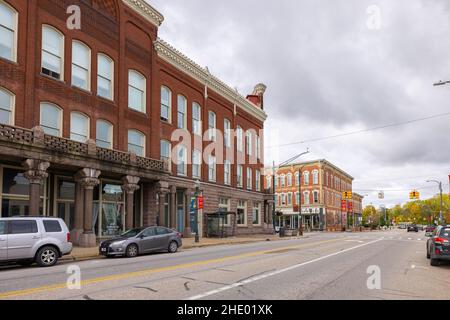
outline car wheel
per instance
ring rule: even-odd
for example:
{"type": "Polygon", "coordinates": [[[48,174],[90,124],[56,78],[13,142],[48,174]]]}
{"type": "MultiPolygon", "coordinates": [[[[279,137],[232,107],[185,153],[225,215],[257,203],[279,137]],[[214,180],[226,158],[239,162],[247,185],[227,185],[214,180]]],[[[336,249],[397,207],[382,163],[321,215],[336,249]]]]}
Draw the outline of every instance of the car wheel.
{"type": "Polygon", "coordinates": [[[440,261],[436,259],[431,259],[430,262],[431,266],[438,266],[440,265],[440,261]]]}
{"type": "Polygon", "coordinates": [[[56,248],[51,246],[47,246],[42,248],[38,251],[36,258],[36,263],[41,267],[49,267],[53,266],[57,263],[59,256],[59,254],[56,248]]]}
{"type": "Polygon", "coordinates": [[[129,258],[133,258],[137,256],[138,254],[138,249],[137,245],[133,244],[132,244],[128,246],[126,250],[126,257],[129,258]]]}
{"type": "Polygon", "coordinates": [[[169,247],[168,249],[169,253],[176,253],[178,249],[178,245],[176,241],[172,241],[171,243],[170,241],[169,247]]]}

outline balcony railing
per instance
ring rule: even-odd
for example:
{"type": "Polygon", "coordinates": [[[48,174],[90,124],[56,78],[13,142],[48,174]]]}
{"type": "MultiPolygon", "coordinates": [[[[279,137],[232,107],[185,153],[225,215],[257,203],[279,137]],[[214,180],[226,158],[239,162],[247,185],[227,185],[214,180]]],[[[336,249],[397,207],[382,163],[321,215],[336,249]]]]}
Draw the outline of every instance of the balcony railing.
{"type": "Polygon", "coordinates": [[[147,158],[143,157],[139,157],[132,153],[98,147],[92,139],[83,143],[60,137],[45,134],[42,128],[36,127],[31,130],[14,126],[4,124],[0,124],[0,141],[5,141],[17,144],[24,145],[43,147],[49,152],[54,152],[64,154],[71,154],[84,156],[108,162],[139,167],[139,168],[153,171],[168,172],[169,164],[164,161],[147,158]]]}

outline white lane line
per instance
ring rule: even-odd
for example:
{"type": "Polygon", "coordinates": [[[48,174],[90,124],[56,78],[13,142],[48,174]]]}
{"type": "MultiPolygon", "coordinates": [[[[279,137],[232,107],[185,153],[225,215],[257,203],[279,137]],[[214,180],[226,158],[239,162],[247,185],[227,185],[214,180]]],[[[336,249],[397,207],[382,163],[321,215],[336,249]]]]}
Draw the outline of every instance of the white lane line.
{"type": "Polygon", "coordinates": [[[317,262],[360,248],[366,246],[382,241],[382,239],[378,239],[373,241],[347,249],[331,254],[312,260],[299,264],[262,275],[250,278],[246,280],[222,287],[218,289],[207,292],[199,295],[193,296],[185,300],[197,300],[201,299],[238,287],[271,277],[287,272],[288,272],[301,267],[317,262]]]}

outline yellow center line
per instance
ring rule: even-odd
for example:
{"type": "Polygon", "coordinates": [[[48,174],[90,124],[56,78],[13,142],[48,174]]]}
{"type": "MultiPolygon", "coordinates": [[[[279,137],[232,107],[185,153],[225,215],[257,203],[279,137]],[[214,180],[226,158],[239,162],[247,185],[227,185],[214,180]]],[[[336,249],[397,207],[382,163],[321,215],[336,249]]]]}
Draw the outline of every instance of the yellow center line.
{"type": "MultiPolygon", "coordinates": [[[[347,238],[341,238],[339,239],[335,239],[317,242],[274,249],[257,251],[233,256],[194,262],[177,265],[145,270],[112,275],[90,279],[81,281],[81,286],[85,286],[110,281],[116,281],[158,273],[194,267],[202,266],[210,264],[223,262],[231,260],[253,257],[272,253],[276,253],[283,250],[297,249],[345,240],[347,238]]],[[[37,293],[48,292],[67,288],[67,284],[65,283],[50,285],[33,288],[0,293],[0,299],[10,298],[34,294],[37,293]]]]}

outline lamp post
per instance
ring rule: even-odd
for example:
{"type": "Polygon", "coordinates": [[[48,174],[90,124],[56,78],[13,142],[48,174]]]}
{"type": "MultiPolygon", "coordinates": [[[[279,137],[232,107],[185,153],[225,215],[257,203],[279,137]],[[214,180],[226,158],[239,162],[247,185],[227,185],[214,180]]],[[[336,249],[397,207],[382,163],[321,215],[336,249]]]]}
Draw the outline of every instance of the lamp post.
{"type": "MultiPolygon", "coordinates": [[[[274,201],[273,212],[272,211],[274,229],[275,231],[275,226],[276,206],[276,188],[275,184],[276,178],[275,180],[276,173],[276,169],[275,162],[273,162],[273,177],[272,181],[274,201]]],[[[310,153],[309,148],[308,148],[306,152],[301,153],[285,161],[278,165],[278,169],[281,167],[285,166],[293,162],[302,156],[310,153]]],[[[300,228],[300,232],[301,236],[303,234],[302,229],[303,228],[300,228]]],[[[300,204],[301,202],[301,194],[300,196],[300,204]]],[[[300,218],[301,220],[301,210],[300,212],[300,218]]],[[[300,225],[301,225],[301,221],[300,220],[300,225]]],[[[299,183],[300,187],[301,183],[299,183]]]]}
{"type": "Polygon", "coordinates": [[[438,184],[440,193],[440,208],[439,223],[442,224],[443,224],[443,188],[442,183],[441,181],[433,180],[428,180],[427,183],[431,183],[433,182],[438,184]]]}
{"type": "Polygon", "coordinates": [[[196,201],[195,210],[195,224],[196,228],[195,237],[195,243],[199,243],[200,242],[199,235],[199,225],[198,216],[199,210],[198,206],[199,206],[198,202],[200,191],[200,182],[201,181],[197,180],[195,182],[195,197],[196,201]]]}
{"type": "Polygon", "coordinates": [[[450,81],[440,81],[436,83],[435,82],[434,86],[441,86],[445,85],[450,84],[450,81]]]}

